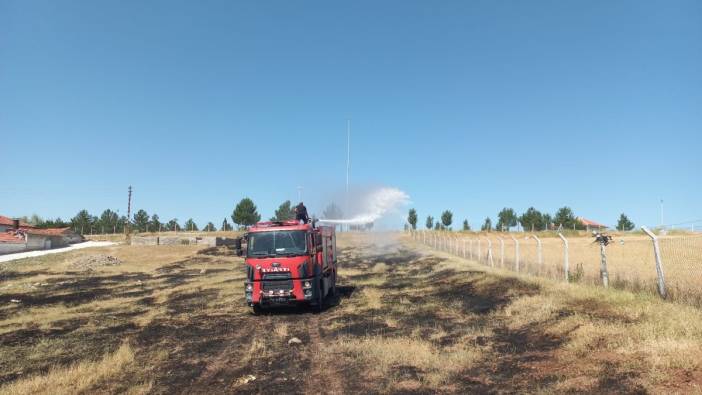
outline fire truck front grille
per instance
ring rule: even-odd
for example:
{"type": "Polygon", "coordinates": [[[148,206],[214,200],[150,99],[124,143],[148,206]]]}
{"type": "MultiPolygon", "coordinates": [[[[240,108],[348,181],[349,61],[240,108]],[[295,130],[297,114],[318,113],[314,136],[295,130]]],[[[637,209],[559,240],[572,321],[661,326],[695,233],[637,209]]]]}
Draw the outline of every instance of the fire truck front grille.
{"type": "Polygon", "coordinates": [[[273,273],[271,274],[264,274],[262,281],[262,289],[265,291],[269,291],[271,290],[276,291],[280,290],[289,291],[293,289],[293,282],[290,273],[273,273]]]}

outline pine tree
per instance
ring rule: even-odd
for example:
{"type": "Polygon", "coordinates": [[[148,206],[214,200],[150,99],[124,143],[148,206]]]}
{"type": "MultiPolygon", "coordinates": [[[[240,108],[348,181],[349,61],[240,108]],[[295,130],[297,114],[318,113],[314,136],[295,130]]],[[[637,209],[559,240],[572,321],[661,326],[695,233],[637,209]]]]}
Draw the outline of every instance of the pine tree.
{"type": "Polygon", "coordinates": [[[415,209],[413,208],[409,210],[408,217],[408,222],[411,226],[413,230],[416,230],[417,226],[416,227],[418,218],[417,217],[417,213],[415,209]]]}
{"type": "Polygon", "coordinates": [[[434,226],[434,219],[431,215],[427,216],[427,217],[425,225],[427,229],[431,230],[434,226]]]}
{"type": "Polygon", "coordinates": [[[617,226],[617,230],[622,231],[629,231],[633,230],[635,226],[624,213],[622,213],[618,221],[617,226]]]}
{"type": "Polygon", "coordinates": [[[484,224],[482,225],[481,230],[484,231],[490,232],[492,229],[492,222],[490,218],[488,216],[485,220],[484,224]]]}
{"type": "Polygon", "coordinates": [[[571,229],[579,227],[579,223],[570,207],[565,206],[559,209],[556,213],[553,219],[554,224],[562,227],[566,229],[571,229]]]}
{"type": "Polygon", "coordinates": [[[296,217],[291,206],[291,201],[287,200],[281,204],[277,210],[275,210],[275,215],[269,220],[274,221],[281,221],[292,220],[296,217]]]}
{"type": "Polygon", "coordinates": [[[144,232],[148,231],[149,217],[146,211],[140,209],[133,215],[133,220],[135,227],[138,232],[144,232]]]}
{"type": "Polygon", "coordinates": [[[519,217],[519,221],[524,231],[536,231],[544,229],[545,225],[544,215],[533,207],[531,207],[519,217]]]}
{"type": "Polygon", "coordinates": [[[513,208],[503,208],[498,214],[498,221],[495,227],[497,231],[509,230],[509,228],[517,225],[517,216],[513,208]]]}
{"type": "Polygon", "coordinates": [[[178,223],[178,220],[175,218],[171,220],[166,224],[167,231],[178,231],[182,229],[178,223]]]}
{"type": "Polygon", "coordinates": [[[452,218],[453,214],[450,210],[446,210],[442,213],[441,218],[442,227],[445,229],[450,230],[450,227],[452,223],[452,218]]]}
{"type": "Polygon", "coordinates": [[[185,222],[184,227],[185,231],[198,231],[198,227],[192,218],[190,218],[185,222]]]}
{"type": "Polygon", "coordinates": [[[467,219],[466,218],[463,222],[463,231],[470,231],[471,229],[469,223],[467,219]]]}
{"type": "Polygon", "coordinates": [[[92,218],[88,211],[84,209],[78,212],[71,220],[71,226],[75,232],[79,232],[81,234],[89,234],[90,232],[92,218]]]}
{"type": "Polygon", "coordinates": [[[239,227],[253,225],[261,220],[261,216],[257,211],[257,207],[251,199],[247,197],[242,199],[237,205],[231,216],[232,219],[235,224],[239,225],[239,227]]]}
{"type": "Polygon", "coordinates": [[[228,223],[227,218],[224,218],[222,225],[220,229],[222,231],[230,231],[232,230],[232,226],[228,223]]]}
{"type": "Polygon", "coordinates": [[[99,221],[100,233],[114,233],[121,232],[123,229],[119,229],[117,225],[119,220],[119,217],[117,213],[109,209],[105,209],[101,214],[98,223],[99,221]]]}
{"type": "Polygon", "coordinates": [[[153,232],[157,232],[161,230],[161,223],[158,215],[157,214],[153,214],[149,223],[149,231],[153,232]]]}

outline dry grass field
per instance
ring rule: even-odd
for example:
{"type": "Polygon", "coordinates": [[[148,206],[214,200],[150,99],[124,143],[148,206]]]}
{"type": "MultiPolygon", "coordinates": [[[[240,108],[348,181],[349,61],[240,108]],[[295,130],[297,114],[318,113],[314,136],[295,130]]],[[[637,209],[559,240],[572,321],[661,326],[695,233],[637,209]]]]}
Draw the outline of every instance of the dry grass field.
{"type": "Polygon", "coordinates": [[[702,392],[702,311],[691,307],[661,301],[653,296],[524,276],[498,268],[494,269],[413,243],[404,236],[371,234],[340,236],[340,295],[319,314],[303,309],[280,310],[254,317],[242,303],[243,261],[218,249],[200,250],[195,246],[120,246],[83,250],[5,263],[0,266],[0,394],[58,393],[409,393],[600,392],[623,393],[679,393],[702,392]],[[121,263],[115,264],[104,255],[116,257],[121,263]],[[295,336],[301,344],[288,343],[295,336]]]}
{"type": "MultiPolygon", "coordinates": [[[[679,234],[659,237],[665,278],[670,299],[702,307],[702,234],[679,234]]],[[[642,235],[615,235],[613,242],[606,248],[610,287],[653,294],[657,294],[657,276],[652,242],[649,237],[642,235]]],[[[520,258],[519,271],[555,279],[564,279],[564,257],[562,241],[554,234],[541,235],[542,249],[542,264],[539,265],[536,240],[528,234],[509,233],[519,240],[520,258]]],[[[488,239],[492,242],[493,266],[517,270],[515,259],[515,242],[508,236],[501,236],[495,233],[465,234],[457,233],[451,236],[459,249],[450,251],[462,257],[464,241],[466,246],[466,256],[470,257],[471,239],[474,257],[478,258],[478,237],[481,241],[480,261],[488,265],[488,239]],[[501,247],[500,237],[504,239],[501,247]]],[[[600,275],[600,254],[599,245],[593,242],[593,238],[586,236],[568,236],[570,270],[571,281],[592,284],[601,284],[600,275]]]]}

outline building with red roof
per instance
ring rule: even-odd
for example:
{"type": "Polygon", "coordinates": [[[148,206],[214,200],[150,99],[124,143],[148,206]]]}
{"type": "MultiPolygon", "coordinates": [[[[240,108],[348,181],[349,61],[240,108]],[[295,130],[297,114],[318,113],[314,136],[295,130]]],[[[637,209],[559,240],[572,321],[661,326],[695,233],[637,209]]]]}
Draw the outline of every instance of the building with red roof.
{"type": "Polygon", "coordinates": [[[609,228],[607,227],[609,226],[581,217],[577,217],[576,219],[584,226],[587,231],[594,230],[601,230],[609,228]]]}
{"type": "Polygon", "coordinates": [[[19,220],[0,215],[0,254],[26,251],[47,249],[61,247],[74,243],[83,241],[83,237],[73,231],[69,228],[38,228],[19,220]]]}
{"type": "Polygon", "coordinates": [[[0,215],[0,232],[4,232],[9,229],[12,229],[16,227],[27,228],[33,228],[33,226],[22,221],[18,219],[15,219],[8,217],[0,215]]]}

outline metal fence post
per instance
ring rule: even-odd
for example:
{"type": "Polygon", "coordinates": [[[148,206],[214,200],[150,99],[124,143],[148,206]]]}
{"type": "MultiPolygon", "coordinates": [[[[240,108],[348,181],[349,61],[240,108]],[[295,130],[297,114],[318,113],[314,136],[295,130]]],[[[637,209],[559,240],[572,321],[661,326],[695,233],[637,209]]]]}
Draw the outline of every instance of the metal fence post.
{"type": "Polygon", "coordinates": [[[462,241],[462,253],[464,260],[466,257],[466,241],[464,238],[462,241]]]}
{"type": "Polygon", "coordinates": [[[563,242],[564,259],[563,264],[564,264],[565,280],[567,283],[569,280],[569,249],[568,240],[564,237],[562,233],[559,232],[558,234],[560,238],[563,242]]]}
{"type": "Polygon", "coordinates": [[[503,268],[504,268],[504,239],[502,236],[498,236],[500,241],[500,267],[503,268]]]}
{"type": "Polygon", "coordinates": [[[667,298],[667,293],[660,251],[659,242],[657,236],[646,227],[642,226],[641,228],[652,240],[654,248],[654,252],[656,264],[656,270],[658,278],[658,290],[659,294],[663,299],[667,298]]]}
{"type": "Polygon", "coordinates": [[[543,263],[542,254],[542,245],[541,241],[536,235],[532,235],[532,237],[536,240],[537,244],[537,260],[539,267],[540,268],[541,268],[543,263]]]}
{"type": "Polygon", "coordinates": [[[519,262],[519,242],[514,236],[510,236],[513,241],[514,241],[515,245],[515,269],[518,273],[520,269],[519,262]]]}
{"type": "Polygon", "coordinates": [[[608,275],[606,255],[606,247],[604,243],[605,242],[600,242],[600,252],[601,256],[600,269],[601,278],[604,288],[608,288],[608,275]]]}
{"type": "Polygon", "coordinates": [[[492,250],[492,243],[490,239],[488,238],[487,237],[488,247],[488,252],[487,259],[489,262],[491,267],[494,267],[494,264],[492,250]]]}
{"type": "Polygon", "coordinates": [[[471,238],[470,240],[469,238],[470,255],[470,259],[473,260],[473,239],[471,238]]]}
{"type": "Polygon", "coordinates": [[[479,237],[478,237],[477,241],[478,247],[477,254],[478,262],[480,262],[482,256],[481,251],[481,241],[479,237]]]}

